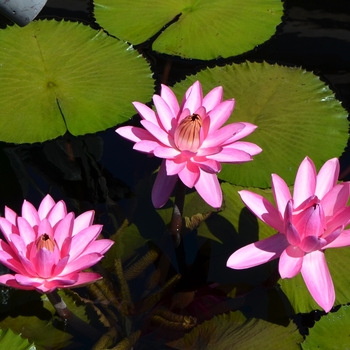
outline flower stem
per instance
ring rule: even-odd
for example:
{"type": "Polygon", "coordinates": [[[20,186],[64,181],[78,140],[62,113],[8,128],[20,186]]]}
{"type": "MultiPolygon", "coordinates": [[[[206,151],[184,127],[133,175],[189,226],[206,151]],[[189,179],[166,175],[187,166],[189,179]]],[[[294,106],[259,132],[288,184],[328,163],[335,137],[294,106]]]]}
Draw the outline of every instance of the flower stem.
{"type": "Polygon", "coordinates": [[[71,327],[85,336],[95,341],[99,339],[103,335],[93,327],[82,320],[70,311],[65,303],[59,295],[56,289],[50,293],[46,293],[47,297],[54,307],[61,318],[64,320],[65,324],[71,327]]]}
{"type": "Polygon", "coordinates": [[[180,245],[181,241],[181,235],[182,221],[184,202],[185,197],[186,187],[180,179],[177,181],[176,188],[175,200],[170,227],[170,232],[172,236],[175,248],[176,248],[180,245]]]}

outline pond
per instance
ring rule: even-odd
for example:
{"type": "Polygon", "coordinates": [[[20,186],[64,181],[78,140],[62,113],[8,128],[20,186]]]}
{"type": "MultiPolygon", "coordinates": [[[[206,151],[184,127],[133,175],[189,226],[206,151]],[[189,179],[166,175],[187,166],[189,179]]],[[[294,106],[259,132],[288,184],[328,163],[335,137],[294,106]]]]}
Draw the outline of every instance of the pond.
{"type": "Polygon", "coordinates": [[[141,1],[127,1],[49,0],[34,21],[21,28],[4,17],[0,17],[0,148],[0,230],[1,292],[0,347],[11,349],[243,349],[261,348],[284,349],[346,348],[348,344],[350,289],[348,267],[350,263],[350,206],[350,154],[348,148],[348,112],[350,100],[350,7],[343,1],[247,1],[242,7],[239,1],[141,1]]]}

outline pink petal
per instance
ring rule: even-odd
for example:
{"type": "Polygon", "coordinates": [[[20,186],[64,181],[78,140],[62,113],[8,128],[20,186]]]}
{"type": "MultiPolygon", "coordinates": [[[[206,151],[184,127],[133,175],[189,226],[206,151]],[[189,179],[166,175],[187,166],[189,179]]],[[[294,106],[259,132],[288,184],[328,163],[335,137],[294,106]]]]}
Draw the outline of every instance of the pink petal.
{"type": "Polygon", "coordinates": [[[68,254],[67,256],[66,256],[58,261],[52,272],[52,276],[54,277],[62,273],[62,272],[65,268],[67,264],[70,257],[68,254]]]}
{"type": "Polygon", "coordinates": [[[134,142],[138,142],[142,140],[148,140],[155,141],[156,139],[150,132],[142,128],[131,126],[125,126],[119,128],[115,130],[119,135],[134,142]]]}
{"type": "Polygon", "coordinates": [[[37,288],[35,287],[36,286],[40,285],[40,283],[36,283],[34,287],[33,285],[26,285],[26,286],[19,284],[16,280],[14,275],[9,274],[5,274],[0,276],[0,283],[16,289],[25,290],[34,290],[37,288]]]}
{"type": "Polygon", "coordinates": [[[235,269],[244,269],[260,265],[277,258],[281,255],[283,251],[287,248],[289,244],[284,234],[278,233],[272,236],[248,245],[241,248],[234,252],[229,258],[226,265],[230,268],[235,269]]]}
{"type": "Polygon", "coordinates": [[[294,246],[298,246],[299,245],[301,240],[300,237],[299,233],[293,224],[288,220],[285,224],[285,231],[286,237],[289,243],[294,246]]]}
{"type": "Polygon", "coordinates": [[[30,244],[32,242],[36,240],[36,234],[29,222],[24,218],[22,217],[18,217],[18,227],[20,235],[25,243],[26,246],[30,244]]]}
{"type": "MultiPolygon", "coordinates": [[[[29,202],[25,200],[22,206],[22,217],[25,218],[30,225],[30,226],[34,227],[34,226],[39,224],[40,220],[38,212],[33,205],[29,202]]],[[[50,196],[48,197],[52,199],[50,196]]],[[[45,196],[44,200],[46,198],[45,196]]],[[[48,200],[45,201],[48,202],[48,200]]]]}
{"type": "Polygon", "coordinates": [[[169,139],[169,135],[162,129],[159,126],[147,121],[148,120],[142,120],[141,123],[155,138],[165,145],[171,147],[171,145],[169,139]]]}
{"type": "Polygon", "coordinates": [[[204,171],[200,168],[200,174],[198,179],[195,185],[195,187],[198,193],[208,204],[214,208],[220,208],[222,204],[222,193],[220,185],[216,174],[211,174],[204,171]]]}
{"type": "Polygon", "coordinates": [[[18,257],[22,266],[24,267],[25,271],[26,272],[22,275],[33,276],[37,276],[37,274],[33,262],[26,257],[23,253],[19,251],[18,253],[18,257]]]}
{"type": "Polygon", "coordinates": [[[10,269],[16,272],[21,274],[25,274],[27,273],[21,262],[17,254],[18,253],[13,251],[7,243],[2,240],[0,240],[0,262],[4,265],[8,267],[10,269]]]}
{"type": "Polygon", "coordinates": [[[160,208],[166,203],[170,196],[173,190],[178,179],[177,175],[168,176],[166,172],[165,162],[163,159],[152,190],[152,201],[155,208],[160,208]]]}
{"type": "Polygon", "coordinates": [[[82,254],[84,255],[93,253],[97,253],[96,252],[103,255],[114,243],[114,241],[109,239],[98,239],[98,240],[91,242],[86,248],[82,254]]]}
{"type": "Polygon", "coordinates": [[[198,160],[197,157],[194,157],[194,163],[199,166],[202,170],[208,173],[215,174],[221,171],[221,165],[218,161],[210,159],[198,160]]]}
{"type": "Polygon", "coordinates": [[[305,255],[301,272],[306,285],[310,293],[314,299],[326,312],[330,311],[334,303],[335,299],[335,293],[331,275],[330,275],[326,260],[323,252],[319,251],[315,251],[305,255]]]}
{"type": "Polygon", "coordinates": [[[53,268],[56,261],[55,260],[55,254],[45,248],[42,248],[37,252],[36,257],[34,262],[35,264],[35,268],[38,275],[42,278],[48,278],[52,277],[53,268]]]}
{"type": "Polygon", "coordinates": [[[326,246],[335,240],[339,237],[343,230],[343,226],[337,228],[332,232],[330,232],[327,236],[323,236],[320,240],[322,241],[322,245],[320,250],[326,249],[325,248],[326,246]]]}
{"type": "Polygon", "coordinates": [[[0,217],[0,227],[2,232],[3,232],[5,238],[9,243],[10,238],[9,238],[12,233],[18,232],[18,228],[11,223],[11,222],[4,218],[0,217]]]}
{"type": "Polygon", "coordinates": [[[185,94],[185,97],[181,107],[182,110],[187,109],[189,109],[191,115],[192,114],[202,105],[202,89],[201,85],[199,81],[196,81],[193,85],[189,87],[185,94]]]}
{"type": "Polygon", "coordinates": [[[166,102],[170,109],[174,117],[177,117],[180,110],[179,104],[175,95],[171,89],[168,86],[161,84],[161,95],[162,99],[166,102]]]}
{"type": "Polygon", "coordinates": [[[184,168],[178,173],[178,175],[180,179],[187,187],[192,188],[195,184],[200,176],[200,172],[198,166],[190,162],[188,162],[184,168]]]}
{"type": "Polygon", "coordinates": [[[207,110],[210,117],[210,124],[209,133],[213,132],[220,128],[229,118],[231,115],[234,108],[235,102],[234,98],[223,102],[217,105],[214,109],[210,110],[207,110]]]}
{"type": "Polygon", "coordinates": [[[6,206],[5,207],[5,217],[8,221],[14,225],[16,225],[17,221],[17,214],[11,209],[6,206]]]}
{"type": "Polygon", "coordinates": [[[322,240],[321,240],[316,236],[306,236],[301,242],[299,245],[300,249],[302,249],[304,252],[309,253],[314,251],[319,250],[323,247],[321,246],[324,245],[322,240]]]}
{"type": "Polygon", "coordinates": [[[84,229],[72,237],[71,247],[69,255],[70,255],[70,261],[74,260],[81,255],[81,254],[90,243],[94,240],[95,240],[102,230],[103,225],[93,225],[89,227],[84,229]]]}
{"type": "Polygon", "coordinates": [[[245,152],[251,154],[249,155],[254,155],[258,154],[262,152],[262,149],[254,143],[242,141],[237,141],[231,144],[227,144],[225,141],[225,145],[223,147],[226,149],[232,149],[241,150],[245,152]]]}
{"type": "MultiPolygon", "coordinates": [[[[40,287],[45,281],[45,280],[39,277],[31,277],[24,275],[16,274],[14,277],[18,284],[19,284],[23,287],[32,287],[36,289],[40,289],[40,287]]],[[[20,288],[18,289],[22,289],[24,288],[20,288]]]]}
{"type": "Polygon", "coordinates": [[[246,190],[238,191],[241,198],[248,208],[258,217],[264,222],[275,229],[280,232],[284,232],[284,223],[280,216],[278,211],[270,202],[260,195],[254,193],[246,190]]]}
{"type": "Polygon", "coordinates": [[[54,229],[54,232],[53,237],[59,249],[61,250],[63,243],[66,238],[67,237],[71,237],[72,235],[73,229],[73,225],[75,225],[74,217],[74,213],[69,213],[65,218],[58,223],[54,229]]]}
{"type": "Polygon", "coordinates": [[[177,117],[177,114],[174,115],[172,111],[165,101],[158,95],[154,95],[153,97],[153,101],[156,108],[159,119],[162,126],[165,131],[168,132],[172,129],[173,125],[173,120],[176,115],[177,117]]]}
{"type": "Polygon", "coordinates": [[[89,272],[82,272],[78,274],[78,280],[73,284],[66,286],[62,286],[59,288],[70,288],[81,287],[94,282],[98,280],[102,279],[102,276],[97,273],[89,272]]]}
{"type": "Polygon", "coordinates": [[[61,250],[61,258],[65,257],[65,256],[69,255],[71,248],[72,241],[72,237],[66,237],[65,241],[64,239],[60,252],[61,250]]]}
{"type": "Polygon", "coordinates": [[[133,149],[139,151],[143,153],[153,153],[155,149],[155,148],[159,147],[160,143],[158,140],[152,141],[154,140],[142,140],[138,142],[133,146],[133,149]]]}
{"type": "Polygon", "coordinates": [[[291,278],[297,275],[300,271],[302,267],[303,259],[303,258],[305,254],[302,250],[297,247],[293,246],[288,246],[282,253],[280,257],[279,264],[279,272],[282,279],[287,278],[291,278]]]}
{"type": "Polygon", "coordinates": [[[172,160],[168,159],[167,158],[165,162],[166,166],[166,174],[169,176],[176,175],[181,171],[183,170],[186,165],[186,162],[184,162],[178,163],[172,160]]]}
{"type": "Polygon", "coordinates": [[[183,119],[191,115],[192,114],[188,108],[184,108],[186,109],[182,109],[180,114],[179,114],[177,122],[179,123],[174,127],[176,128],[183,119]]]}
{"type": "Polygon", "coordinates": [[[287,185],[283,179],[277,175],[275,174],[271,174],[272,180],[272,188],[274,196],[275,203],[277,204],[278,211],[279,211],[282,217],[284,217],[285,209],[286,211],[287,202],[290,201],[291,197],[290,191],[287,185]]]}
{"type": "Polygon", "coordinates": [[[314,164],[310,158],[306,157],[301,163],[298,169],[295,181],[293,195],[294,203],[294,207],[297,207],[309,197],[315,194],[316,184],[316,170],[314,164]]]}
{"type": "Polygon", "coordinates": [[[209,147],[213,147],[217,146],[222,145],[234,134],[239,126],[236,122],[235,124],[229,124],[209,134],[202,144],[201,147],[205,148],[209,147]]]}
{"type": "Polygon", "coordinates": [[[202,147],[197,151],[196,156],[197,157],[207,157],[205,156],[216,154],[220,152],[224,148],[220,146],[214,146],[216,147],[202,148],[202,147]]]}
{"type": "Polygon", "coordinates": [[[300,234],[302,239],[305,237],[310,236],[317,237],[321,237],[326,227],[326,224],[323,210],[321,205],[316,204],[301,212],[298,216],[298,221],[295,220],[296,224],[295,224],[300,234]]]}
{"type": "Polygon", "coordinates": [[[83,213],[76,217],[74,221],[74,225],[73,229],[72,236],[76,235],[77,233],[90,226],[91,226],[94,220],[94,214],[95,214],[94,210],[90,210],[83,213]]]}
{"type": "MultiPolygon", "coordinates": [[[[55,205],[56,204],[52,197],[50,195],[46,195],[41,202],[39,206],[38,213],[40,220],[41,220],[47,216],[50,211],[55,205]]],[[[25,214],[24,216],[22,211],[22,216],[25,217],[25,214]]],[[[30,220],[29,223],[31,224],[30,220]]]]}
{"type": "Polygon", "coordinates": [[[64,269],[61,273],[62,276],[73,273],[77,272],[81,272],[81,271],[94,265],[98,262],[103,258],[103,255],[98,253],[90,253],[92,254],[82,255],[84,256],[79,256],[73,261],[68,262],[64,269]]]}
{"type": "Polygon", "coordinates": [[[162,146],[159,146],[159,143],[156,148],[154,150],[154,154],[155,156],[160,158],[171,159],[179,155],[180,153],[181,152],[176,149],[162,146]]]}
{"type": "Polygon", "coordinates": [[[230,138],[226,140],[225,145],[228,144],[230,144],[236,141],[241,139],[250,134],[257,128],[257,126],[253,124],[244,122],[234,123],[236,124],[240,124],[240,129],[236,131],[236,133],[230,138]]]}
{"type": "MultiPolygon", "coordinates": [[[[147,120],[152,123],[157,125],[158,124],[158,120],[156,115],[154,111],[146,105],[142,103],[138,102],[133,102],[133,104],[135,108],[139,114],[143,119],[147,120]]],[[[117,130],[121,129],[120,128],[116,130],[119,133],[117,130]]]]}
{"type": "Polygon", "coordinates": [[[38,237],[42,236],[43,234],[47,234],[52,237],[53,237],[53,230],[49,221],[47,218],[44,218],[40,223],[38,229],[38,237]]]}
{"type": "Polygon", "coordinates": [[[27,251],[27,246],[22,237],[16,234],[12,234],[10,237],[11,241],[9,242],[12,249],[17,255],[20,251],[23,255],[26,255],[27,251]]]}
{"type": "Polygon", "coordinates": [[[252,160],[252,158],[250,154],[244,151],[230,148],[223,148],[219,153],[207,156],[208,159],[213,159],[219,162],[232,163],[238,163],[247,162],[252,160]]]}
{"type": "Polygon", "coordinates": [[[61,220],[67,215],[67,211],[66,204],[61,200],[54,205],[48,214],[47,217],[52,227],[56,225],[55,224],[61,220]]]}
{"type": "Polygon", "coordinates": [[[223,98],[223,90],[222,86],[220,86],[213,88],[203,99],[202,104],[208,112],[212,110],[214,108],[219,104],[220,104],[223,98]]]}
{"type": "Polygon", "coordinates": [[[323,237],[325,237],[332,232],[337,228],[341,226],[343,228],[347,226],[349,222],[350,218],[350,207],[348,206],[344,208],[343,209],[343,210],[338,211],[337,214],[330,218],[327,222],[327,226],[326,230],[323,235],[323,237]]]}
{"type": "Polygon", "coordinates": [[[340,169],[339,165],[339,161],[337,158],[333,158],[324,163],[317,176],[317,181],[315,193],[320,200],[337,184],[340,169]]]}
{"type": "Polygon", "coordinates": [[[329,192],[324,195],[321,201],[322,206],[326,217],[330,217],[330,218],[345,207],[348,201],[350,193],[350,183],[346,182],[347,183],[342,183],[336,186],[329,190],[329,192]]]}
{"type": "Polygon", "coordinates": [[[334,241],[324,247],[323,248],[323,249],[334,248],[338,248],[343,247],[350,246],[350,230],[345,230],[341,232],[341,233],[334,241]]]}

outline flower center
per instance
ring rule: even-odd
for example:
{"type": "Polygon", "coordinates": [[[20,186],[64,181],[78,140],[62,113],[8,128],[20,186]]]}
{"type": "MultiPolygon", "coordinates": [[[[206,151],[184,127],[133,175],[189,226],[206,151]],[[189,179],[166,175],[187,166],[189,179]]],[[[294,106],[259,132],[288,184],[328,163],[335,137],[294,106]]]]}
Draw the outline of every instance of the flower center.
{"type": "Polygon", "coordinates": [[[50,251],[54,251],[55,243],[53,239],[47,234],[46,233],[42,235],[39,237],[36,243],[36,247],[38,251],[39,250],[43,248],[45,248],[50,251]]]}
{"type": "Polygon", "coordinates": [[[200,145],[200,133],[202,125],[202,120],[199,114],[193,114],[188,116],[181,121],[176,130],[174,136],[175,143],[178,149],[182,151],[186,151],[184,150],[195,152],[197,151],[200,145]]]}

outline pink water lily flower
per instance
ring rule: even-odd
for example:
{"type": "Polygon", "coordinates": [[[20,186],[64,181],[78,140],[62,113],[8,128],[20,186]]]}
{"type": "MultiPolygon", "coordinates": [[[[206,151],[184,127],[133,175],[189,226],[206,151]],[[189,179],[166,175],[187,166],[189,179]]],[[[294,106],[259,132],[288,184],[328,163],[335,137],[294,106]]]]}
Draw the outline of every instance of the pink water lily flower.
{"type": "Polygon", "coordinates": [[[171,195],[178,178],[189,188],[195,187],[199,194],[207,203],[215,208],[219,208],[222,203],[222,192],[216,175],[221,169],[221,162],[228,163],[240,163],[252,160],[252,156],[261,152],[261,148],[253,143],[238,141],[255,130],[256,126],[250,123],[240,122],[222,126],[229,119],[234,107],[234,99],[223,101],[223,88],[220,86],[213,89],[203,98],[201,84],[197,81],[187,90],[180,107],[173,90],[162,84],[160,96],[154,95],[153,100],[157,113],[142,103],[134,102],[134,106],[142,118],[141,124],[146,129],[130,126],[120,127],[115,131],[120,135],[134,142],[134,149],[163,159],[152,192],[152,199],[154,206],[158,208],[163,206],[171,195]]]}
{"type": "Polygon", "coordinates": [[[275,235],[248,245],[234,252],[227,261],[227,266],[234,269],[243,269],[259,265],[279,257],[279,271],[281,278],[292,278],[300,272],[310,293],[316,302],[327,312],[332,308],[335,298],[334,287],[324,254],[324,250],[328,248],[344,247],[350,245],[350,230],[344,230],[350,219],[350,207],[346,206],[350,195],[350,182],[337,183],[339,172],[339,162],[336,158],[328,160],[317,174],[313,161],[307,157],[301,163],[296,176],[292,198],[286,183],[277,174],[272,174],[272,188],[277,208],[260,195],[245,190],[238,192],[248,208],[264,222],[278,231],[275,235]]]}
{"type": "Polygon", "coordinates": [[[55,202],[49,194],[42,201],[37,211],[30,202],[25,200],[22,207],[22,216],[18,216],[14,211],[5,206],[5,218],[0,217],[0,227],[6,240],[0,239],[0,262],[15,273],[0,276],[0,283],[19,289],[28,290],[36,290],[44,293],[51,292],[57,288],[68,288],[81,286],[95,281],[101,278],[99,274],[91,272],[81,272],[86,268],[90,267],[102,259],[103,255],[112,245],[114,241],[107,239],[95,240],[102,229],[102,225],[93,225],[94,211],[87,211],[75,218],[74,212],[67,213],[67,208],[63,201],[55,202]]]}

